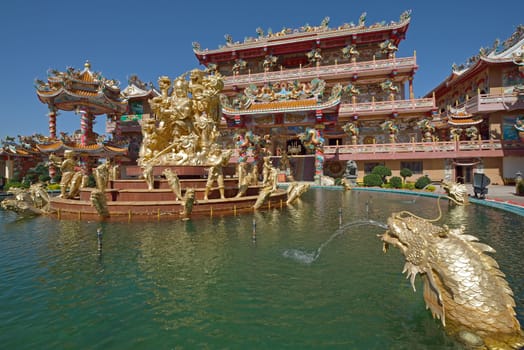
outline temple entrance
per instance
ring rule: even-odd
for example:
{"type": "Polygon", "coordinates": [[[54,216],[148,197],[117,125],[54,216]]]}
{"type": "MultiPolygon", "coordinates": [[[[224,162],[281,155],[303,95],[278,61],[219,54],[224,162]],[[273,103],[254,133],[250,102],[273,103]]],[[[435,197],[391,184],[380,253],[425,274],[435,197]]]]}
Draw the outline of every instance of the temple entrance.
{"type": "Polygon", "coordinates": [[[457,183],[461,183],[463,184],[472,182],[472,167],[470,166],[456,166],[455,169],[455,180],[457,183]]]}
{"type": "Polygon", "coordinates": [[[306,150],[304,146],[302,144],[300,140],[296,139],[286,140],[286,149],[288,154],[293,155],[304,155],[306,154],[306,150]]]}

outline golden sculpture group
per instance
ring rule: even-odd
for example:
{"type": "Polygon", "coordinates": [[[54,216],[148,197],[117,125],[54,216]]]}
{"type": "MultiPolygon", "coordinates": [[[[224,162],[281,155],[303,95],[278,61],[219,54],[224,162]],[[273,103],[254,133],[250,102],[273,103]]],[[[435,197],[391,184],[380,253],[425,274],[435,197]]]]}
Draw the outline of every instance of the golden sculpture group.
{"type": "Polygon", "coordinates": [[[220,122],[219,104],[220,102],[219,95],[223,87],[222,77],[218,73],[211,75],[201,70],[195,69],[189,72],[189,82],[186,78],[187,72],[171,82],[167,76],[160,77],[158,82],[162,94],[150,100],[152,110],[158,119],[146,120],[142,126],[143,140],[139,155],[138,164],[144,168],[156,165],[210,165],[208,159],[212,159],[217,150],[216,142],[219,135],[218,127],[220,122]]]}

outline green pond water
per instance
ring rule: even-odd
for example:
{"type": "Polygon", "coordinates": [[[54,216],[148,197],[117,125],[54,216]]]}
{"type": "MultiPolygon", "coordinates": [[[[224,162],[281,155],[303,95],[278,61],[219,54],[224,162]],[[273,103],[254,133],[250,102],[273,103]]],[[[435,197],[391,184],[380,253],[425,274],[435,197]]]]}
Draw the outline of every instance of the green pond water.
{"type": "MultiPolygon", "coordinates": [[[[419,277],[416,294],[401,271],[405,261],[396,248],[382,254],[382,244],[376,235],[385,231],[382,227],[390,213],[404,209],[428,218],[435,218],[438,214],[435,199],[373,192],[312,189],[299,202],[289,207],[233,217],[207,218],[183,222],[107,223],[59,221],[44,217],[18,220],[13,213],[0,211],[0,346],[4,349],[358,349],[460,349],[461,345],[446,336],[440,323],[425,309],[419,277]],[[102,230],[102,244],[100,252],[96,233],[99,226],[102,230]],[[252,238],[255,227],[256,241],[252,238]]],[[[521,216],[477,205],[451,208],[443,200],[444,223],[451,226],[466,225],[468,231],[497,250],[495,255],[514,292],[519,322],[524,323],[524,271],[522,261],[524,222],[521,216]]]]}

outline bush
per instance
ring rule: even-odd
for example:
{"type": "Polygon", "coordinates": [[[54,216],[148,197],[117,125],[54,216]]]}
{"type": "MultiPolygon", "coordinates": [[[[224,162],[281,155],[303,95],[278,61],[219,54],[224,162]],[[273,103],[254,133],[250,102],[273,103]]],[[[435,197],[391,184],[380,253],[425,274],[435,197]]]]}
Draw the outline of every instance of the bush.
{"type": "Polygon", "coordinates": [[[401,178],[397,176],[393,176],[389,181],[389,185],[390,184],[392,188],[396,188],[398,189],[402,188],[402,182],[403,182],[401,178]]]}
{"type": "Polygon", "coordinates": [[[47,187],[47,189],[52,191],[56,190],[60,190],[60,184],[58,183],[52,183],[54,184],[49,184],[47,187]]]}
{"type": "Polygon", "coordinates": [[[4,186],[4,189],[2,189],[6,192],[11,188],[24,188],[24,186],[21,182],[13,180],[9,180],[4,186]]]}
{"type": "Polygon", "coordinates": [[[365,175],[363,179],[364,181],[364,186],[369,187],[380,187],[382,184],[383,183],[381,177],[377,174],[372,174],[365,175]]]}
{"type": "Polygon", "coordinates": [[[418,189],[423,189],[431,183],[431,181],[429,177],[427,176],[423,176],[419,178],[418,178],[415,184],[415,188],[418,189]]]}
{"type": "Polygon", "coordinates": [[[400,175],[403,179],[405,183],[407,177],[411,177],[413,175],[412,171],[408,168],[404,168],[400,170],[400,175]]]}
{"type": "Polygon", "coordinates": [[[387,167],[382,165],[378,165],[373,168],[372,173],[378,175],[381,179],[382,183],[387,183],[387,179],[386,178],[387,176],[391,176],[391,170],[387,167]]]}
{"type": "Polygon", "coordinates": [[[45,182],[49,182],[51,179],[49,175],[40,175],[38,178],[39,181],[45,183],[45,182]]]}
{"type": "Polygon", "coordinates": [[[415,184],[412,182],[408,182],[409,183],[405,183],[403,186],[404,189],[410,190],[414,190],[415,188],[415,184]]]}

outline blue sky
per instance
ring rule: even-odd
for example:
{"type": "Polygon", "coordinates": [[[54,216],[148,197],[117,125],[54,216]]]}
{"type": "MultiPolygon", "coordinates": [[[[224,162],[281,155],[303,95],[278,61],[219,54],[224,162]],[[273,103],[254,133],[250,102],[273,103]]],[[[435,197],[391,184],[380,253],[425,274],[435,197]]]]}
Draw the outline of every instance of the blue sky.
{"type": "MultiPolygon", "coordinates": [[[[45,80],[48,68],[63,70],[69,65],[80,70],[87,59],[91,62],[92,70],[100,72],[106,78],[119,80],[123,89],[130,75],[136,74],[144,81],[157,81],[158,76],[167,75],[173,78],[199,65],[193,53],[191,43],[196,40],[205,48],[213,49],[224,43],[224,34],[231,34],[235,41],[256,35],[255,28],[279,30],[284,27],[297,28],[305,24],[318,25],[324,17],[329,16],[331,27],[357,21],[362,12],[367,12],[367,25],[378,22],[396,20],[404,10],[412,10],[412,19],[406,38],[399,46],[397,57],[411,56],[415,50],[419,67],[414,80],[415,97],[421,97],[445,79],[451,72],[451,64],[464,62],[482,47],[490,47],[496,38],[506,40],[519,24],[524,24],[524,0],[510,0],[496,2],[447,0],[431,1],[334,1],[289,0],[283,1],[149,1],[143,0],[41,1],[7,1],[0,6],[0,78],[0,100],[3,108],[0,114],[0,137],[32,134],[36,132],[48,135],[47,107],[37,99],[33,83],[36,78],[45,80]]],[[[63,111],[57,121],[57,131],[71,132],[79,128],[79,116],[63,111]]],[[[96,120],[95,130],[102,133],[106,116],[98,116],[96,120]]]]}

